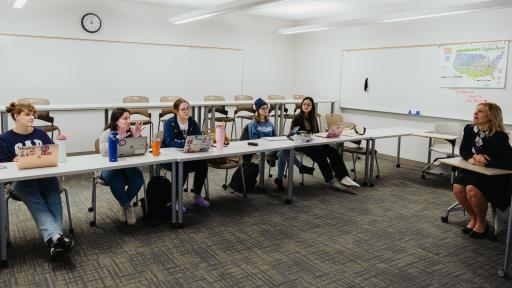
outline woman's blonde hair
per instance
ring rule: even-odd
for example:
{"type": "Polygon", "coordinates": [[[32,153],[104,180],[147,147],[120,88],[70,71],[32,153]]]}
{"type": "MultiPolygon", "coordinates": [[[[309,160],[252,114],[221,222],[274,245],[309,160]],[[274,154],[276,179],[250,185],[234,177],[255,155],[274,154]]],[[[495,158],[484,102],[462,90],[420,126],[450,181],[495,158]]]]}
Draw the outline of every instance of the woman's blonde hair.
{"type": "Polygon", "coordinates": [[[505,132],[505,130],[503,121],[502,110],[497,104],[489,102],[485,102],[477,105],[477,110],[479,106],[480,107],[481,107],[484,113],[485,113],[489,120],[488,127],[487,131],[488,135],[493,135],[496,131],[500,131],[505,132]]]}
{"type": "Polygon", "coordinates": [[[6,112],[11,114],[12,120],[16,121],[15,115],[19,115],[24,112],[29,112],[36,117],[37,115],[37,111],[35,107],[31,104],[26,102],[12,102],[7,106],[6,107],[6,112]]]}

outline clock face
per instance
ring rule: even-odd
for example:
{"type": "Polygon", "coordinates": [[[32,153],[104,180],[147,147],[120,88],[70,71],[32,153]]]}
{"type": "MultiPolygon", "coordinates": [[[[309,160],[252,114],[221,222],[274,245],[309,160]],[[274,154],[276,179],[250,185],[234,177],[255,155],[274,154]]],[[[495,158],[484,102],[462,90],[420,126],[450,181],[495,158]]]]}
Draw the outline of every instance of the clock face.
{"type": "Polygon", "coordinates": [[[101,20],[96,14],[90,13],[86,13],[82,18],[82,26],[86,31],[90,33],[94,33],[100,30],[101,26],[101,20]]]}

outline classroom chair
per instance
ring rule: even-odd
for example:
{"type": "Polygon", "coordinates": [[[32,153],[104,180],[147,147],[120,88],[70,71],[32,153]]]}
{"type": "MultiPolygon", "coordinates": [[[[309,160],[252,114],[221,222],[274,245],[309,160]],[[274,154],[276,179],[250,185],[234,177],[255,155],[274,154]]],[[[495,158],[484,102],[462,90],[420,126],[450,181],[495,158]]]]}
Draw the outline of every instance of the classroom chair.
{"type": "MultiPolygon", "coordinates": [[[[139,115],[143,117],[143,119],[141,120],[133,120],[131,121],[131,125],[135,125],[135,123],[140,122],[144,125],[149,125],[150,129],[149,134],[149,142],[150,144],[152,140],[153,128],[153,124],[151,118],[151,113],[150,113],[148,108],[130,108],[132,109],[127,109],[129,110],[131,115],[139,115]]],[[[125,96],[123,99],[123,103],[149,103],[149,98],[145,96],[125,96]]]]}
{"type": "MultiPolygon", "coordinates": [[[[88,211],[93,213],[93,220],[88,224],[92,227],[96,227],[96,213],[97,209],[96,204],[96,198],[97,186],[98,184],[102,186],[108,187],[109,185],[101,178],[101,174],[98,170],[93,172],[92,191],[91,205],[88,209],[88,211]]],[[[99,139],[95,139],[95,150],[96,154],[100,154],[99,143],[99,139]]],[[[133,207],[137,207],[138,205],[138,195],[136,195],[136,200],[132,203],[133,207]]],[[[144,197],[146,197],[146,184],[144,180],[143,185],[144,197]]]]}
{"type": "MultiPolygon", "coordinates": [[[[235,132],[235,139],[237,136],[236,126],[235,123],[235,119],[234,117],[230,117],[228,116],[228,112],[225,107],[224,105],[215,105],[215,113],[218,113],[224,116],[216,117],[215,115],[207,117],[203,120],[203,124],[202,127],[204,131],[205,125],[209,119],[212,119],[209,117],[215,117],[215,121],[218,122],[224,122],[226,128],[226,123],[232,123],[231,132],[230,137],[233,138],[233,128],[235,132]]],[[[204,101],[207,102],[224,102],[225,98],[222,96],[213,95],[209,95],[204,97],[204,101]]],[[[207,113],[211,114],[212,109],[207,113]]]]}
{"type": "MultiPolygon", "coordinates": [[[[9,200],[11,199],[15,201],[21,201],[19,202],[23,201],[15,195],[13,190],[12,189],[11,183],[7,183],[4,187],[5,187],[4,191],[6,195],[6,199],[7,229],[7,241],[8,245],[10,245],[10,241],[9,218],[9,200]]],[[[69,226],[68,231],[70,234],[74,234],[74,228],[73,228],[71,212],[68,194],[68,192],[66,188],[61,187],[60,190],[60,194],[64,193],[66,201],[67,212],[68,216],[68,220],[69,226]]]]}
{"type": "MultiPolygon", "coordinates": [[[[244,127],[243,123],[244,119],[250,121],[254,119],[255,117],[256,110],[254,109],[253,104],[249,104],[251,105],[236,105],[234,114],[235,118],[239,118],[240,120],[240,127],[241,127],[240,131],[243,131],[244,127]],[[237,115],[242,112],[247,112],[251,114],[249,114],[245,113],[241,115],[237,115]]],[[[254,101],[253,96],[247,95],[235,95],[235,100],[238,101],[248,101],[246,100],[254,101]]]]}
{"type": "Polygon", "coordinates": [[[160,102],[170,103],[169,104],[170,108],[165,108],[161,109],[161,112],[159,113],[158,126],[157,132],[160,131],[160,127],[161,123],[171,117],[166,117],[167,115],[171,115],[171,114],[175,116],[175,112],[172,103],[177,100],[181,98],[180,96],[161,96],[160,98],[160,102]]]}
{"type": "MultiPolygon", "coordinates": [[[[48,124],[32,126],[41,129],[48,133],[52,132],[51,133],[51,137],[53,140],[54,131],[58,131],[59,127],[55,125],[54,124],[54,117],[50,116],[49,111],[37,111],[36,118],[41,121],[46,123],[48,124]]],[[[35,106],[36,105],[50,105],[49,100],[48,100],[44,98],[21,98],[17,100],[17,102],[22,103],[29,103],[35,106]]]]}
{"type": "Polygon", "coordinates": [[[426,174],[435,174],[440,175],[444,174],[444,173],[431,170],[432,166],[437,164],[439,159],[457,157],[459,156],[459,144],[461,139],[461,135],[463,130],[461,124],[457,123],[447,122],[434,123],[434,129],[433,133],[441,134],[452,135],[458,136],[456,140],[454,141],[433,138],[429,139],[428,158],[428,163],[422,170],[421,178],[424,179],[426,178],[426,174]],[[443,156],[436,158],[431,162],[432,152],[443,154],[443,156]]]}

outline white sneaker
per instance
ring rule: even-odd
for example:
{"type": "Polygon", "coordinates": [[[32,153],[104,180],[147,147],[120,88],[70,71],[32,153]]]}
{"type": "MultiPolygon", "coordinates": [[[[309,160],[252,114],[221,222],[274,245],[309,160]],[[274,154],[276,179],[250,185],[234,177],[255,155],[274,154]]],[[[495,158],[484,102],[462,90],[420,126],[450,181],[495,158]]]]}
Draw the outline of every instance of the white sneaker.
{"type": "Polygon", "coordinates": [[[126,211],[124,207],[120,206],[119,211],[119,220],[124,223],[126,223],[127,222],[126,211]]]}
{"type": "Polygon", "coordinates": [[[345,186],[352,187],[360,187],[360,186],[357,182],[353,181],[350,177],[346,176],[344,178],[340,180],[340,184],[345,186]]]}
{"type": "Polygon", "coordinates": [[[344,187],[334,179],[332,179],[328,184],[331,188],[339,190],[342,190],[346,187],[344,187]]]}
{"type": "Polygon", "coordinates": [[[136,224],[136,217],[135,212],[133,206],[129,205],[131,206],[129,206],[125,208],[126,214],[126,220],[127,224],[131,226],[136,224]]]}

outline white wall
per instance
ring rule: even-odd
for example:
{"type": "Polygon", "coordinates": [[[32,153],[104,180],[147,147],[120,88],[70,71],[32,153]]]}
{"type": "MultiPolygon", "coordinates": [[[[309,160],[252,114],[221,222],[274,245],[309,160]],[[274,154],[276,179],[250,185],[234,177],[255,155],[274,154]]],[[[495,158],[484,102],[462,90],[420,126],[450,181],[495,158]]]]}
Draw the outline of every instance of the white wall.
{"type": "MultiPolygon", "coordinates": [[[[305,33],[296,37],[295,65],[296,69],[295,90],[314,97],[339,99],[340,89],[341,53],[342,49],[375,47],[472,41],[512,39],[512,8],[498,10],[404,22],[375,24],[371,25],[336,29],[312,33],[305,33]]],[[[404,126],[432,129],[434,122],[448,121],[444,119],[423,117],[416,117],[394,114],[343,109],[342,113],[345,119],[369,127],[404,126]]],[[[408,137],[402,143],[402,156],[406,158],[426,162],[427,140],[408,137]]],[[[396,155],[396,140],[383,140],[377,142],[377,148],[380,153],[396,155]]],[[[448,120],[462,123],[462,121],[448,120]]]]}
{"type": "MultiPolygon", "coordinates": [[[[238,48],[243,49],[243,93],[259,97],[265,97],[271,94],[279,94],[288,95],[292,93],[291,89],[294,77],[293,38],[280,36],[276,32],[279,27],[290,26],[289,22],[259,17],[231,14],[182,25],[173,25],[167,22],[167,18],[185,12],[180,8],[115,0],[46,0],[44,1],[28,1],[24,9],[13,9],[3,1],[0,5],[0,33],[37,35],[127,41],[162,43],[238,48]],[[102,20],[102,29],[97,34],[89,34],[82,29],[80,22],[82,16],[89,11],[98,14],[102,20]]],[[[87,151],[93,150],[92,139],[96,138],[103,124],[102,112],[82,112],[72,114],[76,121],[64,121],[69,118],[69,113],[61,112],[53,112],[57,125],[63,126],[68,134],[70,152],[87,151]]],[[[38,95],[5,95],[1,93],[0,103],[4,104],[21,97],[38,97],[38,95]]],[[[70,103],[69,99],[50,98],[51,104],[70,103]]],[[[156,102],[162,95],[146,95],[156,102]]],[[[150,84],[142,79],[141,86],[150,84]]],[[[235,95],[223,95],[229,100],[235,95]]],[[[10,69],[1,65],[0,69],[10,69]]],[[[168,95],[173,95],[173,91],[168,91],[168,95]]]]}

